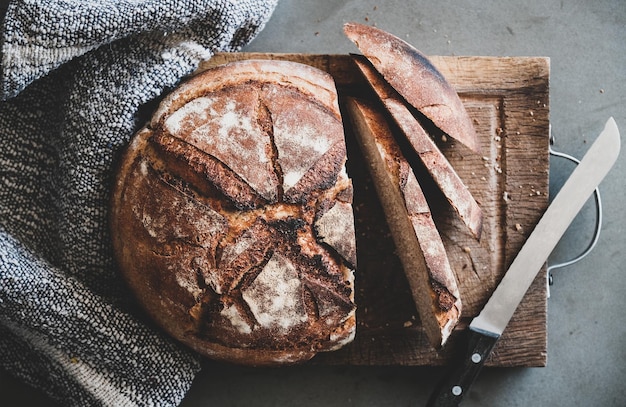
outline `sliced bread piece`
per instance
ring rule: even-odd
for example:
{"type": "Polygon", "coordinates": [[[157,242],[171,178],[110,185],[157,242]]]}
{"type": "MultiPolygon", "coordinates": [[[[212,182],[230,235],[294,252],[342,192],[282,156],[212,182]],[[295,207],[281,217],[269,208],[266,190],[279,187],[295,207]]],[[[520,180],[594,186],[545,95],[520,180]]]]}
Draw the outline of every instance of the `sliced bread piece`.
{"type": "Polygon", "coordinates": [[[411,45],[397,37],[378,28],[356,23],[346,23],[344,27],[344,31],[389,83],[413,106],[432,121],[434,125],[447,134],[461,142],[475,152],[480,151],[479,141],[473,124],[465,108],[456,91],[428,58],[411,45]]]}
{"type": "Polygon", "coordinates": [[[482,230],[482,210],[467,187],[456,172],[445,156],[412,113],[401,97],[385,80],[382,76],[366,58],[358,55],[353,55],[354,62],[402,132],[420,159],[422,163],[446,198],[475,237],[479,240],[482,230]]]}
{"type": "Polygon", "coordinates": [[[382,113],[364,101],[348,98],[346,106],[354,132],[366,161],[383,208],[419,314],[421,322],[430,343],[436,348],[442,347],[458,322],[462,306],[455,276],[450,266],[445,248],[432,218],[430,210],[417,180],[409,164],[404,158],[382,113]]]}

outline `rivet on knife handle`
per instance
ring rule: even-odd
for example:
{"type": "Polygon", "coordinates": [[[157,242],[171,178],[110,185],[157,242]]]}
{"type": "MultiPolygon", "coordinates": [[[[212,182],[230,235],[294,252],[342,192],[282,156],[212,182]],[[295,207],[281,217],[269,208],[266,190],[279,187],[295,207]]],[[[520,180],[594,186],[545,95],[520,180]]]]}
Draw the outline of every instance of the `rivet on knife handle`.
{"type": "Polygon", "coordinates": [[[439,407],[458,406],[461,401],[478,375],[496,343],[500,336],[489,333],[483,333],[469,329],[467,330],[467,348],[463,356],[452,370],[448,372],[444,380],[440,383],[431,396],[426,407],[439,407]]]}

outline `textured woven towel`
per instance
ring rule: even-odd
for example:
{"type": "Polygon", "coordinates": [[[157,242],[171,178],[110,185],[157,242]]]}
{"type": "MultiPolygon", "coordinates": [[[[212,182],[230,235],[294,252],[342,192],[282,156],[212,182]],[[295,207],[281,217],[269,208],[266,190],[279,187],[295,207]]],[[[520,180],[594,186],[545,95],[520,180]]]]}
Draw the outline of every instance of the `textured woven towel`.
{"type": "Polygon", "coordinates": [[[146,121],[160,97],[216,51],[236,51],[255,36],[270,16],[278,0],[97,0],[22,0],[9,3],[2,29],[2,56],[0,118],[0,364],[10,373],[39,388],[66,406],[83,405],[178,405],[200,367],[197,357],[159,332],[146,321],[116,274],[107,226],[107,205],[115,160],[133,133],[146,121]]]}

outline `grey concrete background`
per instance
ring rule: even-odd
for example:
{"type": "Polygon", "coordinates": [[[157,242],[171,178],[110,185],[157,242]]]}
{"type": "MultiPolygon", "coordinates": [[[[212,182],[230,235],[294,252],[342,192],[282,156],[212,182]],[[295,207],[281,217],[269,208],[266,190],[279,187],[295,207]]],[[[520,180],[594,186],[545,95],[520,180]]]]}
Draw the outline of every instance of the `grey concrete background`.
{"type": "MultiPolygon", "coordinates": [[[[344,21],[374,24],[405,39],[428,55],[547,56],[551,58],[551,121],[557,149],[580,158],[612,115],[626,135],[626,3],[622,0],[532,0],[518,1],[472,0],[407,1],[397,0],[282,0],[264,31],[244,51],[270,52],[339,53],[357,52],[341,32],[344,21]]],[[[548,366],[544,368],[493,368],[484,370],[464,402],[464,406],[626,406],[626,323],[624,294],[626,290],[624,239],[625,165],[626,153],[622,153],[619,161],[600,187],[604,209],[603,229],[597,248],[581,262],[555,272],[548,308],[548,366]]],[[[443,372],[441,368],[304,366],[275,369],[257,369],[208,364],[198,377],[181,406],[423,406],[432,387],[443,372]]],[[[593,234],[594,208],[588,203],[551,256],[550,263],[564,260],[584,249],[593,234]]],[[[0,405],[52,405],[46,397],[2,372],[0,376],[0,405]]],[[[551,160],[551,190],[556,190],[573,167],[565,162],[551,160]]]]}

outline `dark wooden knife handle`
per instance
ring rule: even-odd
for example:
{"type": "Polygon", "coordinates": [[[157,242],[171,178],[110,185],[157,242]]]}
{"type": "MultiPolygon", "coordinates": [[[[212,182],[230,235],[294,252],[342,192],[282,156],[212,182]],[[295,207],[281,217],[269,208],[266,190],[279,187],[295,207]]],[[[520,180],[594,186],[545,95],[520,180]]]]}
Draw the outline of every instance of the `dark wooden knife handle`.
{"type": "Polygon", "coordinates": [[[446,373],[444,377],[438,385],[428,401],[427,407],[441,407],[458,406],[461,402],[463,398],[469,391],[470,387],[478,375],[490,353],[498,340],[499,336],[494,334],[475,331],[468,329],[467,334],[467,348],[462,357],[455,361],[450,371],[446,373]]]}

